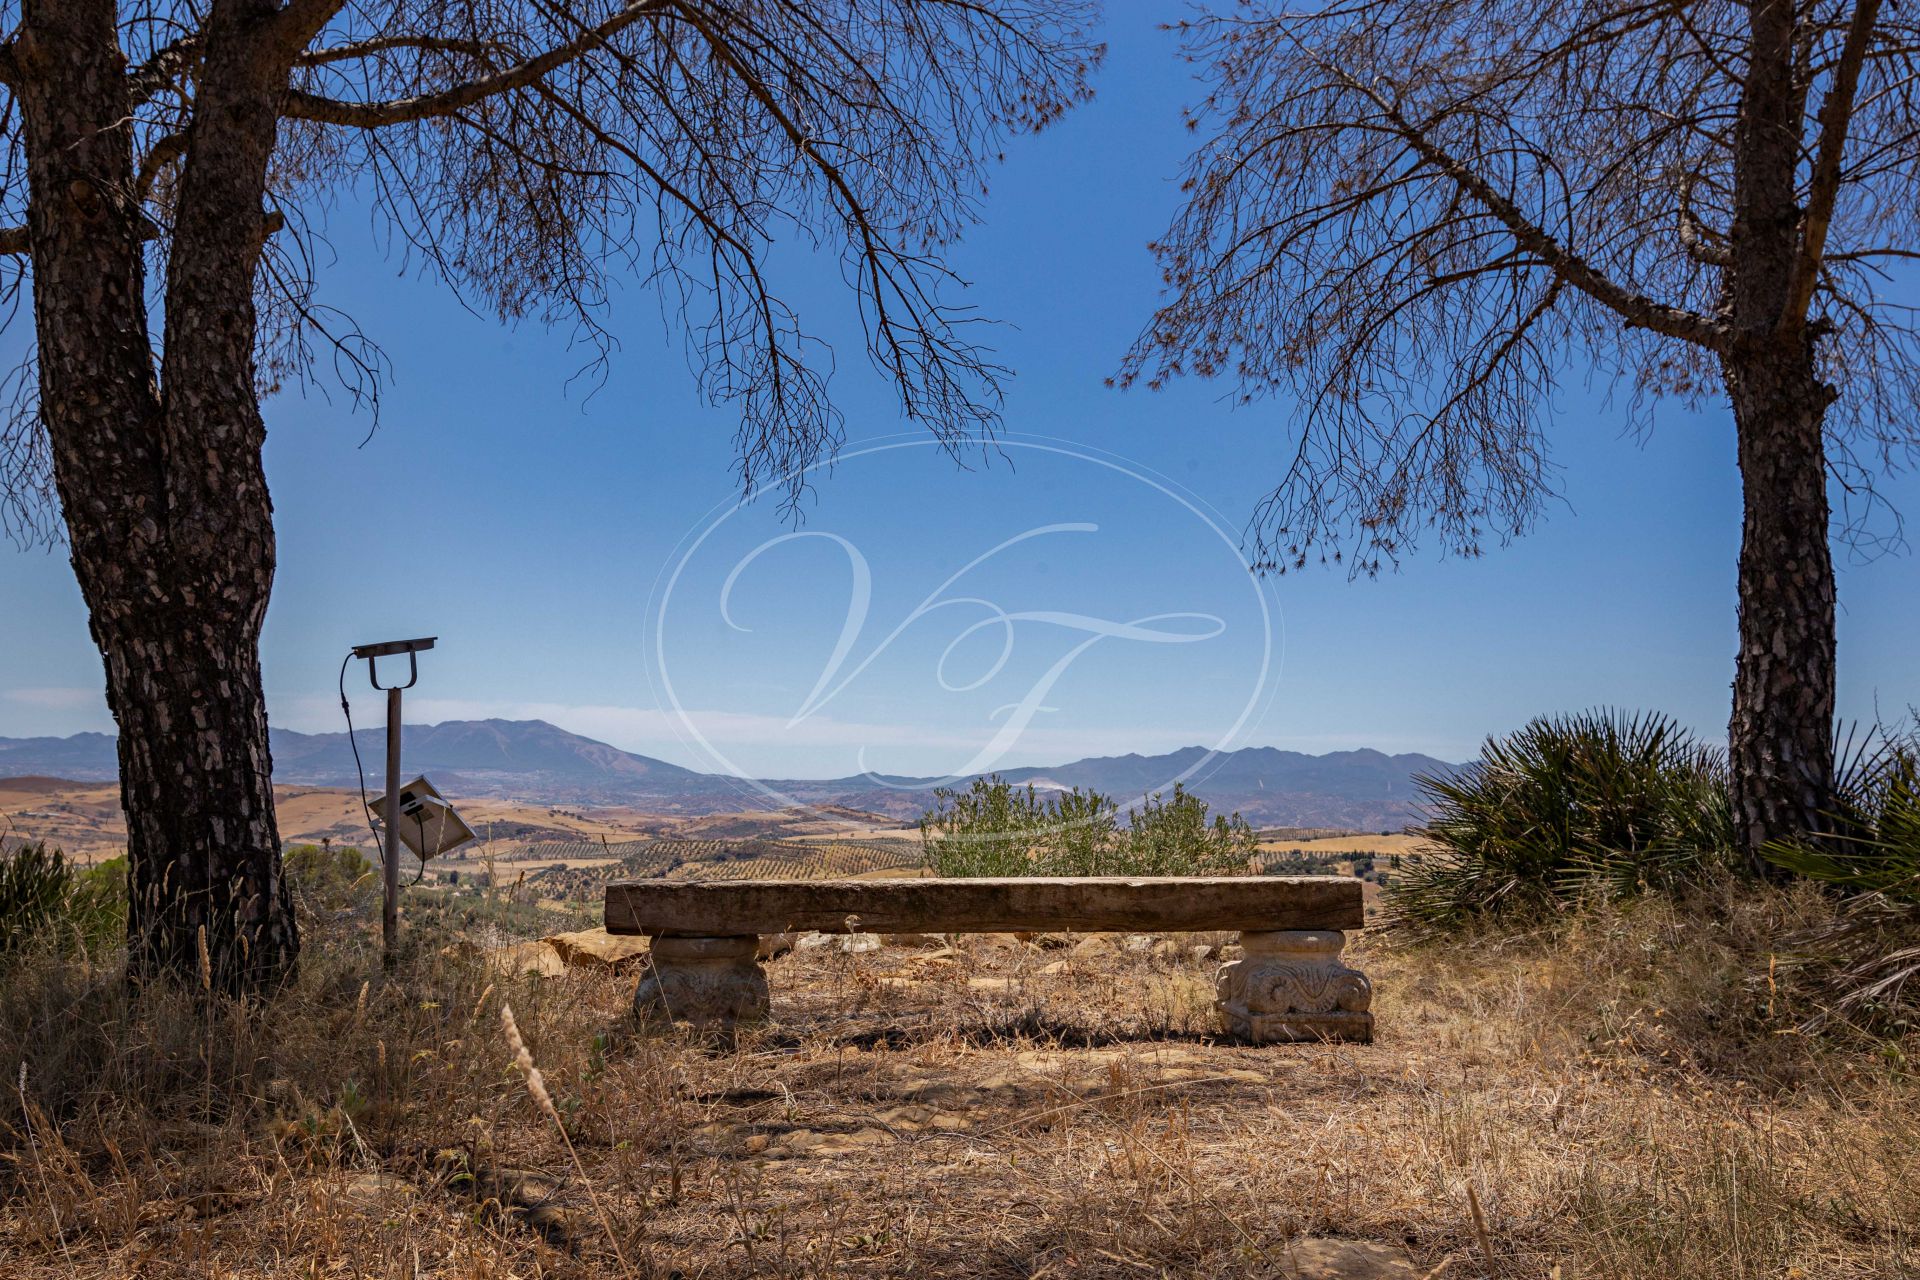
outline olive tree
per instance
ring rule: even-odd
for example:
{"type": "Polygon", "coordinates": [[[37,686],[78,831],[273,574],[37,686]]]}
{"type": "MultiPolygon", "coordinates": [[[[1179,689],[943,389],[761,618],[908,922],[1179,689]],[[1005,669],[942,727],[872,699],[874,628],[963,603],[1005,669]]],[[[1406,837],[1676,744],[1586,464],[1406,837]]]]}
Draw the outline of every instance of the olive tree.
{"type": "Polygon", "coordinates": [[[131,866],[129,935],[135,974],[198,969],[203,954],[221,988],[251,990],[287,971],[299,945],[279,862],[257,642],[275,570],[274,530],[263,464],[263,394],[335,376],[360,400],[376,398],[386,361],[370,336],[326,306],[316,287],[329,208],[370,206],[385,242],[404,262],[503,317],[564,326],[610,357],[608,282],[632,274],[656,289],[684,332],[701,392],[739,412],[738,480],[746,489],[831,451],[841,431],[825,381],[831,357],[769,278],[774,250],[832,254],[859,303],[868,354],[897,390],[902,414],[953,443],[993,430],[1001,371],[972,335],[941,252],[972,218],[987,168],[1006,134],[1043,127],[1084,95],[1098,49],[1087,40],[1083,0],[16,0],[0,7],[0,265],[8,298],[31,300],[33,353],[15,381],[0,459],[14,533],[42,519],[69,544],[115,716],[131,866]]]}
{"type": "Polygon", "coordinates": [[[1744,495],[1736,673],[1730,729],[1736,836],[1751,859],[1766,840],[1820,826],[1833,768],[1835,601],[1829,487],[1848,498],[1846,532],[1874,505],[1873,476],[1911,460],[1919,437],[1911,280],[1900,261],[1920,256],[1920,27],[1908,9],[1871,0],[1758,0],[1693,4],[1643,0],[1372,0],[1299,6],[1258,0],[1181,25],[1208,91],[1189,121],[1199,135],[1170,232],[1156,246],[1168,292],[1124,364],[1122,378],[1156,383],[1183,374],[1230,379],[1248,399],[1287,389],[1299,406],[1280,481],[1253,520],[1262,563],[1282,570],[1327,557],[1372,574],[1428,533],[1461,554],[1526,531],[1554,490],[1547,431],[1557,381],[1578,367],[1642,430],[1659,402],[1731,405],[1744,495]]]}

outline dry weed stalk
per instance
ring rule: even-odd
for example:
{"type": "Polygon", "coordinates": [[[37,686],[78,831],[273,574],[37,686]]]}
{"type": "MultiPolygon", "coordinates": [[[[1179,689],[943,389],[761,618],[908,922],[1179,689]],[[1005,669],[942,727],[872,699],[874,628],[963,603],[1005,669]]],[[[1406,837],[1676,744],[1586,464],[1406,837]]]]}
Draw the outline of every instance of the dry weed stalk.
{"type": "Polygon", "coordinates": [[[503,1002],[501,1016],[503,1031],[516,1065],[522,1074],[529,1094],[542,1112],[552,1121],[587,1192],[624,1274],[633,1275],[609,1216],[602,1205],[593,1181],[584,1168],[543,1076],[520,1032],[511,1005],[503,1002]]]}
{"type": "Polygon", "coordinates": [[[28,1070],[24,1059],[20,1065],[15,1087],[20,1101],[23,1122],[36,1173],[47,1201],[49,1213],[69,1271],[75,1270],[64,1224],[47,1175],[33,1121],[33,1110],[26,1093],[28,1070]]]}

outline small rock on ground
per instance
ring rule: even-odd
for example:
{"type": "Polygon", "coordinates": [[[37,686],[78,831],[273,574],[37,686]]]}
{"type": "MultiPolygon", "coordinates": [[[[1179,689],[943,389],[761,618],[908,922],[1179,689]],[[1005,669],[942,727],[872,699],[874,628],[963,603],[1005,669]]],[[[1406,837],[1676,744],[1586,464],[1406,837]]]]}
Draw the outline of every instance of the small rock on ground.
{"type": "Polygon", "coordinates": [[[1289,1242],[1284,1251],[1288,1276],[1304,1280],[1415,1280],[1426,1274],[1414,1264],[1404,1249],[1373,1241],[1303,1237],[1289,1242]]]}
{"type": "Polygon", "coordinates": [[[622,968],[637,963],[649,951],[649,940],[641,936],[609,934],[603,927],[552,935],[543,940],[557,952],[564,964],[574,967],[622,968]]]}

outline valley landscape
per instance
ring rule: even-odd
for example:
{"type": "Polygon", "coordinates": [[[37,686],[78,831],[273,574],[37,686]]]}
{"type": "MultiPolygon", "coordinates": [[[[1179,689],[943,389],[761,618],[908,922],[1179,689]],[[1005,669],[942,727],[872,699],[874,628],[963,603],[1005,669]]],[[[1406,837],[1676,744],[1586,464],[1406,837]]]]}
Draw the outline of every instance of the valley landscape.
{"type": "MultiPolygon", "coordinates": [[[[876,790],[866,778],[752,784],[625,753],[542,722],[485,721],[409,727],[405,741],[407,774],[428,773],[475,830],[479,840],[434,863],[431,874],[441,877],[492,859],[509,876],[573,869],[590,874],[566,881],[582,889],[625,865],[629,874],[664,859],[684,875],[706,866],[709,873],[776,875],[808,858],[817,873],[911,872],[923,862],[917,820],[934,801],[933,779],[876,790]],[[769,790],[789,798],[817,797],[802,807],[764,808],[769,790]],[[884,804],[892,813],[862,810],[860,800],[884,804]]],[[[1414,851],[1420,842],[1398,831],[1412,815],[1413,774],[1453,768],[1433,758],[1358,751],[1319,756],[1251,748],[1222,754],[1196,771],[1189,787],[1219,810],[1240,813],[1259,828],[1261,854],[1350,862],[1352,856],[1414,851]]],[[[85,734],[65,739],[0,739],[0,827],[12,841],[43,840],[88,863],[123,853],[125,833],[110,736],[85,734]]],[[[284,842],[376,849],[345,736],[277,733],[275,805],[284,842]]],[[[1077,786],[1102,790],[1127,806],[1130,787],[1151,785],[1192,764],[1196,752],[1083,760],[1050,769],[1013,769],[1002,776],[1043,794],[1077,786]]],[[[361,734],[362,759],[379,760],[385,734],[361,734]]]]}
{"type": "MultiPolygon", "coordinates": [[[[409,726],[402,737],[407,775],[429,773],[443,792],[467,802],[495,798],[550,808],[588,808],[612,822],[638,821],[631,816],[724,819],[724,815],[764,811],[778,798],[823,814],[845,812],[852,825],[914,822],[932,803],[934,789],[950,780],[896,776],[751,780],[699,772],[624,751],[540,721],[485,720],[409,726]]],[[[998,771],[1007,781],[1046,792],[1078,787],[1100,791],[1126,806],[1180,778],[1216,810],[1239,813],[1253,826],[1396,832],[1414,818],[1415,775],[1447,773],[1454,766],[1429,756],[1360,750],[1314,755],[1259,746],[1215,753],[1196,747],[1171,753],[1082,759],[1050,767],[1016,767],[998,771]]],[[[0,738],[0,777],[42,776],[79,781],[112,781],[117,768],[112,737],[88,732],[64,738],[0,738]]],[[[346,733],[306,734],[275,728],[272,739],[275,785],[335,790],[356,786],[359,771],[346,733]]],[[[359,757],[375,782],[386,745],[384,729],[358,733],[359,757]]],[[[550,827],[593,834],[586,818],[550,827]]]]}
{"type": "Polygon", "coordinates": [[[0,7],[0,1280],[1920,1280],[1920,607],[1909,524],[1920,496],[1920,13],[1882,0],[1694,4],[1025,0],[20,0],[0,7]]]}

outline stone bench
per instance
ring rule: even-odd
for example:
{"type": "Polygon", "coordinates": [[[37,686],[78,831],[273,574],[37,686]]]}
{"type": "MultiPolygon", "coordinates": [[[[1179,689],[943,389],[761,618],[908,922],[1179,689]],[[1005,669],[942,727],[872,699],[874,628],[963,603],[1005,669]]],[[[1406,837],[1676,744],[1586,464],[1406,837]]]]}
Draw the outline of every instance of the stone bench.
{"type": "Polygon", "coordinates": [[[1220,967],[1215,1004],[1224,1032],[1258,1043],[1318,1039],[1371,1040],[1370,984],[1364,975],[1340,963],[1345,931],[1364,924],[1361,882],[1334,876],[1246,876],[1193,878],[911,878],[872,880],[616,881],[605,888],[605,923],[608,933],[651,936],[650,966],[635,995],[640,1015],[723,1029],[768,1015],[767,977],[757,958],[759,936],[804,931],[839,933],[1161,932],[1240,931],[1243,956],[1220,967]]]}

